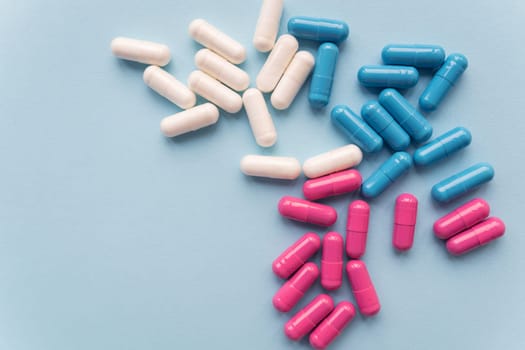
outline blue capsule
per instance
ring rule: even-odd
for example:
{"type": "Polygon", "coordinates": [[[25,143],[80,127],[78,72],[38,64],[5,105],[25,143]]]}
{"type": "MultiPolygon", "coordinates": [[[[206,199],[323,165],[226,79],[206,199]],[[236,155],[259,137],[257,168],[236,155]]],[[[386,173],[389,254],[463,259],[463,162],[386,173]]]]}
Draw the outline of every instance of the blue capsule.
{"type": "Polygon", "coordinates": [[[361,115],[366,122],[380,135],[392,150],[399,151],[406,149],[410,143],[410,137],[399,125],[385,109],[376,101],[368,101],[363,106],[361,110],[361,115]]]}
{"type": "Polygon", "coordinates": [[[412,160],[410,154],[403,152],[396,152],[388,159],[367,179],[362,184],[362,195],[369,198],[378,196],[380,194],[390,185],[408,170],[412,165],[412,160]]]}
{"type": "Polygon", "coordinates": [[[441,181],[432,187],[431,195],[436,201],[443,202],[447,202],[491,180],[494,176],[494,169],[490,164],[482,162],[474,165],[441,181]]]}
{"type": "Polygon", "coordinates": [[[338,44],[348,38],[349,32],[349,27],[345,22],[337,20],[300,16],[289,18],[288,25],[288,32],[292,35],[299,39],[311,40],[321,42],[332,42],[338,44]]]}
{"type": "Polygon", "coordinates": [[[440,67],[442,65],[445,58],[445,50],[440,46],[436,45],[414,44],[391,44],[384,47],[382,51],[382,59],[385,64],[392,65],[406,65],[420,68],[433,69],[440,67]]]}
{"type": "Polygon", "coordinates": [[[308,98],[310,105],[315,108],[322,108],[328,104],[330,97],[339,50],[335,44],[331,43],[323,43],[319,48],[317,53],[316,62],[312,76],[308,98]]]}
{"type": "Polygon", "coordinates": [[[406,89],[414,86],[417,84],[419,77],[419,73],[415,68],[406,66],[380,65],[366,65],[361,67],[357,76],[360,83],[365,87],[394,88],[406,89]]]}
{"type": "Polygon", "coordinates": [[[464,55],[457,53],[448,56],[445,62],[435,74],[419,98],[419,104],[422,109],[430,111],[436,109],[450,89],[456,82],[467,68],[468,66],[468,60],[464,55]]]}
{"type": "Polygon", "coordinates": [[[442,159],[445,158],[467,146],[471,143],[471,133],[465,127],[457,127],[437,137],[433,140],[425,145],[417,149],[413,156],[415,165],[429,165],[442,159]]]}
{"type": "Polygon", "coordinates": [[[424,117],[400,94],[395,89],[384,89],[379,96],[379,102],[393,117],[399,124],[410,136],[416,143],[420,143],[429,139],[432,134],[432,127],[424,117]]]}
{"type": "Polygon", "coordinates": [[[352,139],[351,140],[355,143],[365,152],[369,153],[379,151],[383,145],[383,140],[364,120],[353,112],[348,106],[342,105],[336,105],[331,112],[331,121],[352,139]]]}

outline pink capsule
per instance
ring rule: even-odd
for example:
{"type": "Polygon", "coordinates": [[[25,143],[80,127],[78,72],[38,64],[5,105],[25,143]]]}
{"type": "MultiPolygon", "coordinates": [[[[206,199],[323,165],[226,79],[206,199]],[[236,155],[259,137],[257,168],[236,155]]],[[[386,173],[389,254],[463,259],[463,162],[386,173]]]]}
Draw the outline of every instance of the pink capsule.
{"type": "Polygon", "coordinates": [[[413,246],[415,228],[417,216],[418,199],[412,194],[405,193],[398,196],[396,200],[394,219],[393,239],[392,241],[393,245],[396,249],[404,251],[409,249],[413,246]]]}
{"type": "Polygon", "coordinates": [[[344,301],[338,304],[335,308],[316,328],[310,335],[309,340],[312,347],[319,350],[323,350],[330,345],[332,341],[336,338],[353,319],[355,316],[355,309],[352,303],[344,301]]]}
{"type": "Polygon", "coordinates": [[[343,171],[306,181],[303,186],[303,192],[306,199],[311,200],[315,200],[347,193],[352,192],[360,188],[362,181],[361,174],[355,169],[343,171]]]}
{"type": "Polygon", "coordinates": [[[343,268],[343,258],[344,242],[342,236],[336,232],[329,232],[323,237],[322,246],[321,273],[321,285],[328,290],[335,290],[342,286],[343,268]]]}
{"type": "Polygon", "coordinates": [[[358,259],[365,253],[369,221],[370,209],[369,205],[365,202],[361,200],[356,200],[349,205],[348,210],[348,219],[346,229],[346,252],[348,256],[353,259],[358,259]]]}
{"type": "Polygon", "coordinates": [[[317,279],[319,275],[319,270],[316,264],[311,262],[308,262],[301,267],[277,292],[272,299],[273,304],[276,309],[282,312],[288,312],[295,306],[317,279]]]}
{"type": "Polygon", "coordinates": [[[505,224],[499,218],[491,217],[464,231],[449,239],[446,244],[447,250],[454,255],[461,255],[490,242],[504,235],[505,229],[505,224]]]}
{"type": "Polygon", "coordinates": [[[304,235],[297,241],[289,247],[273,261],[272,268],[273,272],[278,276],[284,279],[289,277],[320,249],[321,243],[319,236],[314,233],[310,232],[304,235]]]}
{"type": "Polygon", "coordinates": [[[433,226],[433,229],[436,236],[441,239],[447,239],[464,230],[471,227],[489,216],[490,208],[489,204],[484,200],[480,198],[475,198],[442,217],[435,222],[433,226]]]}
{"type": "Polygon", "coordinates": [[[334,224],[337,219],[337,213],[335,209],[329,206],[304,200],[302,199],[289,196],[283,196],[278,204],[278,209],[281,215],[287,218],[294,220],[313,224],[321,226],[330,226],[334,224]]]}
{"type": "Polygon", "coordinates": [[[363,315],[370,316],[374,315],[379,312],[380,308],[379,299],[364,262],[360,260],[352,260],[347,263],[346,269],[349,281],[356,301],[360,311],[363,315]]]}
{"type": "Polygon", "coordinates": [[[290,319],[285,325],[284,329],[286,336],[293,340],[299,340],[307,334],[313,329],[333,310],[334,306],[332,298],[325,294],[320,294],[315,298],[306,306],[290,319]]]}

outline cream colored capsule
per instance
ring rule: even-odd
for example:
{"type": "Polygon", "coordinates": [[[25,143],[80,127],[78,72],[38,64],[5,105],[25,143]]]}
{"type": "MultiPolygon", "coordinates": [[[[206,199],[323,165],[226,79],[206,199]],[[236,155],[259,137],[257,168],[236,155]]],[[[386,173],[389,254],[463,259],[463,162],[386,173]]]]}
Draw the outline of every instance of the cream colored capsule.
{"type": "Polygon", "coordinates": [[[268,110],[264,97],[260,91],[254,88],[250,88],[244,92],[243,97],[242,97],[250,125],[254,136],[258,145],[262,147],[270,147],[277,141],[277,135],[272,118],[268,110]]]}
{"type": "Polygon", "coordinates": [[[300,89],[308,77],[313,68],[315,63],[315,59],[313,55],[306,51],[298,51],[295,55],[275,89],[271,96],[271,103],[276,109],[283,110],[288,108],[295,98],[300,89]]]}
{"type": "Polygon", "coordinates": [[[296,158],[289,157],[267,156],[259,155],[246,155],[241,159],[240,166],[241,170],[245,175],[252,176],[291,180],[297,179],[301,172],[301,167],[299,162],[296,158]]]}
{"type": "Polygon", "coordinates": [[[272,92],[292,59],[298,48],[298,41],[292,36],[288,34],[284,34],[278,39],[274,47],[260,71],[256,79],[256,84],[258,89],[263,92],[272,92]]]}
{"type": "Polygon", "coordinates": [[[160,125],[161,132],[168,137],[173,137],[205,127],[217,123],[219,116],[219,111],[216,106],[210,103],[206,103],[164,118],[161,122],[160,125]]]}
{"type": "Polygon", "coordinates": [[[250,81],[249,75],[244,71],[226,60],[209,49],[204,48],[198,51],[195,56],[195,64],[197,68],[223,83],[233,89],[238,91],[242,91],[248,88],[250,81]]]}
{"type": "Polygon", "coordinates": [[[153,65],[146,68],[143,75],[143,80],[148,86],[159,94],[183,109],[187,109],[193,107],[196,102],[196,96],[191,90],[173,76],[161,68],[153,65]]]}
{"type": "Polygon", "coordinates": [[[197,70],[191,73],[188,79],[188,84],[191,90],[223,109],[227,112],[232,113],[236,113],[240,111],[243,103],[241,96],[205,73],[197,70]]]}
{"type": "Polygon", "coordinates": [[[202,45],[212,50],[234,64],[241,64],[246,58],[246,49],[238,42],[219,30],[215,27],[202,19],[194,19],[189,26],[189,33],[191,37],[202,45]]]}
{"type": "Polygon", "coordinates": [[[355,145],[350,144],[310,158],[305,161],[303,165],[303,171],[306,176],[310,178],[315,178],[332,173],[350,168],[359,165],[363,155],[361,149],[355,145]]]}
{"type": "Polygon", "coordinates": [[[122,37],[112,39],[111,46],[112,53],[116,56],[123,59],[134,61],[146,64],[162,66],[168,64],[171,58],[170,50],[166,45],[158,43],[122,37]]]}
{"type": "Polygon", "coordinates": [[[273,47],[277,36],[283,9],[283,0],[263,0],[253,38],[253,44],[256,49],[261,52],[269,52],[273,47]]]}

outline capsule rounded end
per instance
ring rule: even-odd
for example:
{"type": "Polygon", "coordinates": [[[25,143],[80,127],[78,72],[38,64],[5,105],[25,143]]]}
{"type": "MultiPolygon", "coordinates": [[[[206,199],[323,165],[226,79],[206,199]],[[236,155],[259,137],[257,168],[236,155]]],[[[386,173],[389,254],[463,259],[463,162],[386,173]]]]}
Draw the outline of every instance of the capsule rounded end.
{"type": "Polygon", "coordinates": [[[427,111],[433,111],[437,108],[437,104],[433,101],[431,101],[425,94],[420,97],[418,102],[420,107],[424,110],[427,111]]]}
{"type": "Polygon", "coordinates": [[[276,132],[272,131],[271,131],[257,137],[256,140],[257,144],[262,147],[269,147],[273,146],[276,142],[277,140],[277,136],[276,132]]]}
{"type": "Polygon", "coordinates": [[[188,31],[189,35],[193,38],[197,35],[199,31],[202,26],[203,25],[207,23],[204,19],[198,18],[199,19],[195,19],[189,24],[188,31]]]}
{"type": "Polygon", "coordinates": [[[150,85],[150,83],[154,74],[160,69],[159,67],[154,65],[150,65],[144,70],[143,77],[143,81],[148,85],[150,85]]]}
{"type": "Polygon", "coordinates": [[[397,95],[398,94],[396,90],[391,88],[387,88],[387,89],[382,90],[380,94],[379,95],[379,103],[383,104],[384,101],[389,99],[397,95]]]}
{"type": "Polygon", "coordinates": [[[316,109],[320,109],[325,108],[329,101],[329,97],[323,94],[314,93],[311,93],[308,95],[308,99],[311,106],[316,109]]]}
{"type": "Polygon", "coordinates": [[[453,61],[463,70],[467,69],[468,65],[468,59],[463,54],[459,53],[454,53],[450,54],[448,59],[453,61]]]}
{"type": "Polygon", "coordinates": [[[259,52],[263,52],[264,53],[269,51],[272,50],[273,46],[274,46],[275,42],[266,37],[262,36],[254,36],[252,42],[254,46],[259,52]]]}

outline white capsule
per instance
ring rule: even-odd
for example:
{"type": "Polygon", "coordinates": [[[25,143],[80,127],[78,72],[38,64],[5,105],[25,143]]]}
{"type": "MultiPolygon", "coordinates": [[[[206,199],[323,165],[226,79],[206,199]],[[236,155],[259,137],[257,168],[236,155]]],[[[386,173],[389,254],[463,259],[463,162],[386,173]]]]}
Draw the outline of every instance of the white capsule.
{"type": "Polygon", "coordinates": [[[277,141],[277,135],[272,118],[268,110],[264,97],[260,91],[254,88],[250,88],[244,92],[242,97],[250,125],[254,136],[258,145],[262,147],[270,147],[277,141]]]}
{"type": "Polygon", "coordinates": [[[249,75],[244,71],[210,50],[205,48],[198,51],[195,56],[195,64],[197,68],[223,83],[233,89],[238,91],[242,91],[248,88],[250,81],[249,75]]]}
{"type": "Polygon", "coordinates": [[[246,50],[241,44],[202,19],[194,19],[189,26],[189,34],[197,42],[215,52],[234,64],[241,64],[246,58],[246,50]]]}
{"type": "Polygon", "coordinates": [[[138,62],[146,64],[162,66],[168,64],[171,58],[170,50],[166,45],[158,43],[122,37],[117,37],[111,41],[111,49],[113,54],[118,57],[124,59],[138,62]]]}
{"type": "Polygon", "coordinates": [[[303,171],[306,176],[310,178],[315,178],[332,173],[350,168],[359,165],[363,155],[361,149],[355,145],[350,144],[310,158],[305,161],[303,165],[303,171]]]}
{"type": "Polygon", "coordinates": [[[247,155],[242,158],[240,165],[241,170],[245,175],[252,176],[291,180],[297,179],[301,172],[301,167],[299,162],[296,158],[289,157],[265,156],[259,155],[247,155]]]}
{"type": "Polygon", "coordinates": [[[232,113],[236,113],[240,111],[243,103],[241,96],[205,73],[197,70],[191,73],[188,79],[188,84],[191,90],[223,109],[227,112],[232,113]]]}
{"type": "Polygon", "coordinates": [[[258,89],[263,92],[271,92],[275,87],[292,59],[298,48],[298,41],[292,36],[288,34],[284,34],[278,39],[274,47],[260,71],[256,79],[256,84],[258,89]]]}
{"type": "Polygon", "coordinates": [[[161,132],[168,137],[173,137],[205,127],[217,123],[219,116],[219,111],[216,106],[210,103],[204,103],[204,104],[196,106],[192,108],[175,114],[164,118],[161,122],[160,125],[161,132]]]}
{"type": "Polygon", "coordinates": [[[269,52],[273,47],[277,36],[283,9],[283,0],[263,0],[253,38],[253,44],[256,49],[261,52],[269,52]]]}
{"type": "Polygon", "coordinates": [[[313,55],[306,51],[298,51],[295,55],[276,87],[271,96],[271,103],[276,109],[283,110],[288,108],[295,98],[300,89],[308,77],[313,68],[315,63],[315,59],[313,55]]]}
{"type": "Polygon", "coordinates": [[[178,106],[183,109],[187,109],[193,107],[196,102],[196,96],[191,90],[173,76],[161,68],[153,65],[146,68],[143,75],[143,80],[148,86],[159,94],[178,106]]]}

